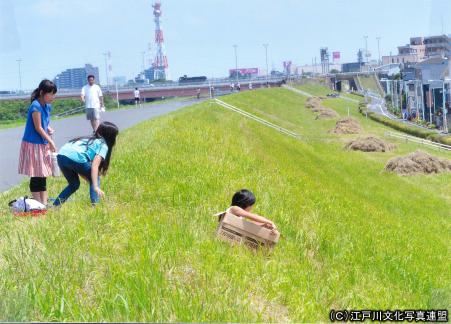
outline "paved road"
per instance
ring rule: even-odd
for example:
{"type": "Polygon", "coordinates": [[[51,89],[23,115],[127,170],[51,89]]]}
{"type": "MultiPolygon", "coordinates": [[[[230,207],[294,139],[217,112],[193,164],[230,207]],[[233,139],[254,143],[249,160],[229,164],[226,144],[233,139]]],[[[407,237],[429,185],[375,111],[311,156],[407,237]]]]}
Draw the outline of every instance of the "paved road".
{"type": "Polygon", "coordinates": [[[304,96],[308,97],[312,97],[314,96],[306,92],[296,88],[292,87],[288,85],[282,85],[282,87],[294,92],[295,92],[304,96]]]}
{"type": "MultiPolygon", "coordinates": [[[[7,190],[21,182],[25,177],[18,174],[18,161],[20,145],[24,130],[24,126],[20,127],[0,130],[0,150],[1,154],[0,161],[0,192],[7,190]]],[[[141,108],[135,109],[127,109],[108,111],[102,115],[102,119],[110,121],[116,124],[122,130],[132,126],[142,121],[162,115],[166,114],[170,112],[193,104],[199,102],[194,100],[185,100],[183,101],[172,101],[159,104],[145,105],[141,108]]],[[[75,137],[91,133],[92,131],[89,121],[86,120],[85,116],[82,115],[59,120],[52,120],[51,124],[55,131],[55,140],[58,147],[60,147],[67,141],[75,137]]]]}

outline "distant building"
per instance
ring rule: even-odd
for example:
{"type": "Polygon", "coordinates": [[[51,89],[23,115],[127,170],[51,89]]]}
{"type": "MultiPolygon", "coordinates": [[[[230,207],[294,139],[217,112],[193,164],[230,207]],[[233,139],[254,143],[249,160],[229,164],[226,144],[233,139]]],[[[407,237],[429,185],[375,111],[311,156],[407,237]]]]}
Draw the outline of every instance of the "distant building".
{"type": "Polygon", "coordinates": [[[362,62],[356,62],[352,63],[343,63],[341,69],[343,73],[356,72],[361,72],[362,68],[364,65],[364,63],[362,62]]]}
{"type": "Polygon", "coordinates": [[[394,55],[382,56],[383,65],[397,63],[401,64],[412,63],[418,63],[428,58],[439,57],[451,57],[451,35],[438,35],[440,36],[418,37],[414,37],[410,38],[410,43],[406,45],[398,47],[398,54],[394,55]]]}
{"type": "MultiPolygon", "coordinates": [[[[448,108],[451,101],[449,92],[445,94],[445,99],[443,95],[443,80],[451,77],[448,65],[448,59],[439,56],[435,56],[416,64],[417,75],[421,81],[423,86],[425,113],[425,119],[431,121],[441,128],[443,125],[443,119],[439,115],[443,110],[443,98],[448,108]]],[[[447,120],[448,122],[448,128],[451,128],[451,109],[448,109],[447,120]]]]}
{"type": "Polygon", "coordinates": [[[144,75],[147,80],[152,81],[154,80],[154,73],[155,71],[153,67],[151,67],[145,70],[144,71],[144,75]]]}
{"type": "Polygon", "coordinates": [[[401,46],[398,46],[398,54],[396,55],[383,56],[382,61],[384,65],[397,63],[398,64],[412,63],[416,63],[424,60],[426,53],[426,47],[424,44],[424,37],[412,37],[409,44],[401,46]]]}
{"type": "Polygon", "coordinates": [[[430,83],[430,80],[434,80],[436,82],[442,80],[448,76],[449,69],[448,68],[448,59],[440,57],[434,57],[425,60],[419,63],[415,66],[418,71],[424,85],[430,83]]]}
{"type": "MultiPolygon", "coordinates": [[[[321,73],[321,64],[319,63],[316,65],[309,64],[296,66],[294,68],[294,72],[291,73],[293,74],[299,75],[308,74],[321,73]]],[[[337,63],[330,63],[329,66],[329,71],[335,70],[340,71],[341,71],[342,67],[342,65],[337,63]]]]}
{"type": "Polygon", "coordinates": [[[235,77],[242,78],[248,78],[257,77],[259,74],[259,69],[257,68],[241,68],[239,69],[229,69],[229,78],[237,78],[235,77]]]}
{"type": "Polygon", "coordinates": [[[113,83],[120,87],[123,86],[127,83],[126,77],[124,76],[117,76],[113,78],[113,83]]]}
{"type": "Polygon", "coordinates": [[[87,82],[87,76],[93,74],[96,79],[96,83],[99,83],[99,71],[98,67],[95,67],[90,64],[86,64],[84,68],[78,68],[68,69],[59,74],[55,77],[54,81],[58,88],[63,89],[77,89],[83,87],[87,82]]]}
{"type": "Polygon", "coordinates": [[[441,35],[439,36],[435,36],[425,37],[424,42],[426,50],[425,53],[428,58],[437,56],[446,57],[451,57],[451,35],[441,35]]]}

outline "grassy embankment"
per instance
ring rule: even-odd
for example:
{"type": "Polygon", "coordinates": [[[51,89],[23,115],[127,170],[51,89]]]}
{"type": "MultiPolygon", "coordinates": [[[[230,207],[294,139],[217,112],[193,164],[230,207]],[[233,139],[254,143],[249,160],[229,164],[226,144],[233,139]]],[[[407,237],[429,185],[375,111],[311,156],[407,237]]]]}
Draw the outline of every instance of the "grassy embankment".
{"type": "MultiPolygon", "coordinates": [[[[227,96],[222,99],[303,135],[303,141],[295,140],[213,104],[204,103],[146,122],[121,133],[108,176],[101,182],[108,200],[96,208],[89,207],[86,185],[62,208],[37,219],[18,219],[3,211],[0,219],[0,320],[119,321],[201,321],[226,322],[283,321],[327,321],[329,309],[405,309],[450,308],[450,243],[451,175],[402,177],[383,172],[384,163],[391,157],[414,151],[419,146],[399,142],[396,152],[371,154],[343,151],[343,144],[355,135],[340,136],[327,133],[334,126],[334,120],[315,120],[312,113],[304,107],[305,98],[285,89],[267,89],[227,96]],[[219,242],[214,237],[216,222],[210,215],[226,208],[234,191],[243,187],[251,189],[257,196],[255,211],[273,219],[284,235],[272,255],[254,254],[246,249],[219,242]]],[[[344,116],[349,106],[351,115],[360,121],[366,132],[381,136],[386,128],[360,115],[355,104],[338,99],[328,99],[323,103],[344,116]]],[[[28,191],[24,184],[2,196],[2,206],[10,199],[28,191]]],[[[50,195],[55,196],[64,185],[64,180],[50,180],[50,195]]]]}

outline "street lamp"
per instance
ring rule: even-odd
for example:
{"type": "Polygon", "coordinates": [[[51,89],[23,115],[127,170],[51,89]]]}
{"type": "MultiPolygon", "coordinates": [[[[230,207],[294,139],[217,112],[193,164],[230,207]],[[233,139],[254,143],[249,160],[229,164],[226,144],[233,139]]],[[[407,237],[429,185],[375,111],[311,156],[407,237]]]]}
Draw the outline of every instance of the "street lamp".
{"type": "Polygon", "coordinates": [[[263,44],[263,45],[265,48],[266,65],[266,80],[268,84],[269,69],[268,68],[268,48],[269,44],[263,44]]]}
{"type": "Polygon", "coordinates": [[[368,36],[363,36],[365,40],[365,51],[366,63],[368,63],[368,49],[367,44],[368,36]]]}
{"type": "Polygon", "coordinates": [[[238,84],[238,69],[237,65],[238,67],[237,61],[238,63],[237,52],[237,45],[235,44],[234,46],[233,44],[235,56],[235,71],[236,81],[238,84]]]}
{"type": "Polygon", "coordinates": [[[381,61],[380,48],[380,41],[381,37],[376,37],[378,44],[378,64],[381,65],[382,65],[381,61]]]}
{"type": "Polygon", "coordinates": [[[103,53],[105,61],[105,68],[107,87],[107,88],[108,93],[110,89],[109,88],[109,82],[108,65],[108,59],[109,53],[107,52],[105,53],[103,53]]]}
{"type": "Polygon", "coordinates": [[[21,69],[21,63],[22,59],[15,60],[18,62],[19,79],[19,90],[22,91],[22,84],[21,69]]]}

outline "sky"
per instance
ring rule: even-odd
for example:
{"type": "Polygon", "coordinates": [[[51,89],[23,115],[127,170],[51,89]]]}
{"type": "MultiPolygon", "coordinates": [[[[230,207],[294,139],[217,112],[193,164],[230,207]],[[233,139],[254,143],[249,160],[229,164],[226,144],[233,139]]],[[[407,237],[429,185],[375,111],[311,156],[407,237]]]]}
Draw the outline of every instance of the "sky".
{"type": "MultiPolygon", "coordinates": [[[[182,75],[195,76],[222,77],[227,75],[229,68],[235,68],[234,43],[237,47],[239,69],[254,67],[265,69],[265,51],[262,44],[268,43],[268,65],[282,71],[282,62],[289,60],[296,65],[311,64],[313,57],[319,58],[319,48],[324,47],[341,52],[341,62],[355,62],[358,49],[365,47],[364,35],[368,35],[368,49],[376,60],[378,55],[376,37],[381,37],[380,44],[381,55],[397,52],[397,46],[407,44],[411,36],[427,36],[451,32],[451,0],[443,0],[234,0],[161,0],[163,13],[162,20],[170,78],[177,79],[182,75]]],[[[150,59],[155,53],[152,0],[0,0],[0,90],[19,90],[19,59],[22,79],[22,89],[33,89],[44,78],[52,79],[59,73],[68,68],[82,67],[86,62],[99,67],[101,84],[105,82],[105,65],[103,53],[111,51],[112,75],[132,78],[143,69],[142,52],[146,52],[144,66],[149,67],[150,59]]]]}

